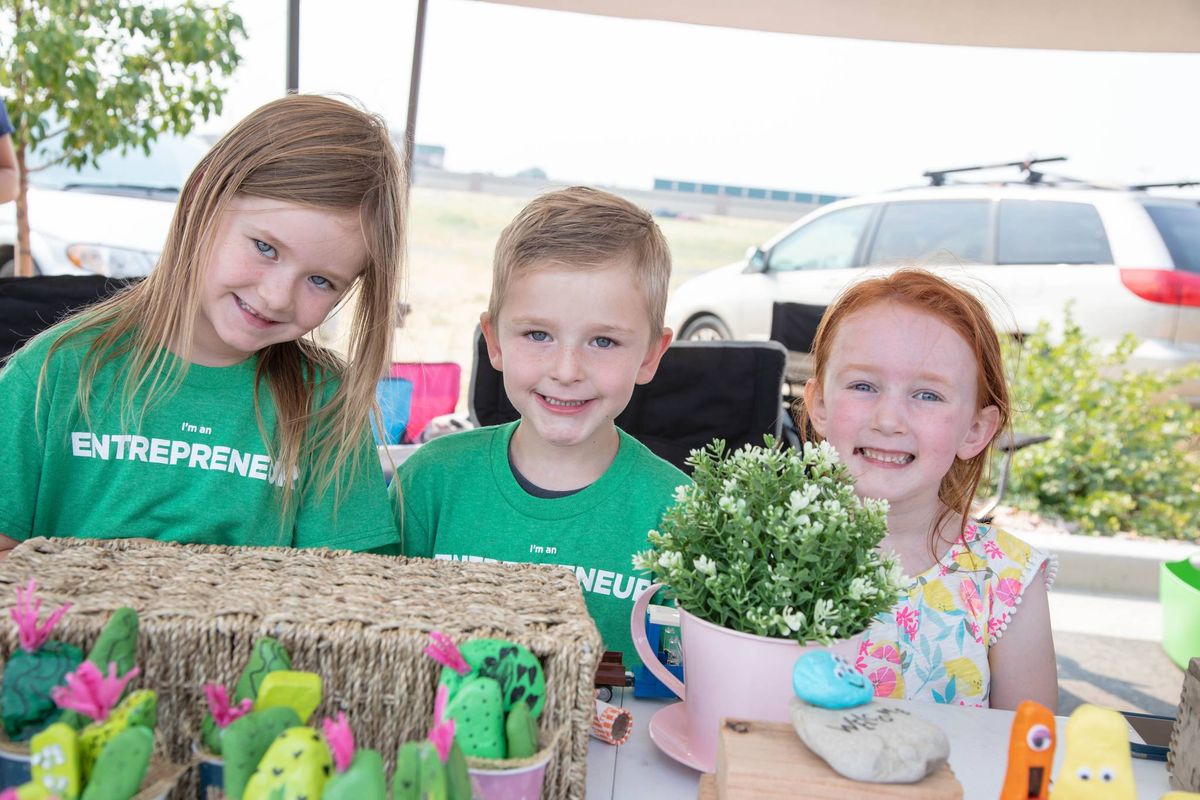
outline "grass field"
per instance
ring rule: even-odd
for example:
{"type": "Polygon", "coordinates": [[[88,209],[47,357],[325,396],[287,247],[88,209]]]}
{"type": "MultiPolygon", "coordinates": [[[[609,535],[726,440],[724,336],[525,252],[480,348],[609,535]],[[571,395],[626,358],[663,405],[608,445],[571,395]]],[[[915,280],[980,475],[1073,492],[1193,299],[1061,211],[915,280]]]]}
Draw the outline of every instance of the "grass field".
{"type": "MultiPolygon", "coordinates": [[[[485,309],[490,291],[492,252],[501,231],[525,203],[524,199],[476,193],[415,188],[412,193],[408,237],[407,284],[403,295],[413,309],[396,339],[394,361],[455,361],[463,367],[464,397],[459,408],[465,408],[465,389],[470,370],[472,333],[480,313],[485,309]]],[[[709,269],[740,259],[749,245],[761,243],[783,227],[777,221],[715,217],[694,220],[664,219],[658,221],[671,246],[674,262],[672,286],[709,269]]]]}

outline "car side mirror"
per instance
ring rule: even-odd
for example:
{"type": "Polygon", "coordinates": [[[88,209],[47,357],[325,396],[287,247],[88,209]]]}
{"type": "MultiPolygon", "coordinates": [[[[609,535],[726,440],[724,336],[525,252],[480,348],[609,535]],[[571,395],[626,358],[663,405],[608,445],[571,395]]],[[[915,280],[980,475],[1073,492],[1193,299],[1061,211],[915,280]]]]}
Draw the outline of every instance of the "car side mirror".
{"type": "Polygon", "coordinates": [[[745,258],[747,263],[745,272],[750,273],[758,273],[765,272],[767,267],[767,257],[765,252],[758,246],[752,246],[747,249],[745,258]]]}

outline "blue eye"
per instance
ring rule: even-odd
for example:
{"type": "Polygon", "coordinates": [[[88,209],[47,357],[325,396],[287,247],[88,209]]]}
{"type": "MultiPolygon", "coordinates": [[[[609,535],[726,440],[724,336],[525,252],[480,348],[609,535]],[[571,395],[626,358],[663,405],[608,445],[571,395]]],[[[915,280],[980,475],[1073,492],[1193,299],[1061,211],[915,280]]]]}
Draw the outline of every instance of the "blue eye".
{"type": "Polygon", "coordinates": [[[549,335],[544,331],[537,330],[528,332],[526,335],[529,339],[535,342],[545,342],[549,340],[549,335]]]}
{"type": "Polygon", "coordinates": [[[942,399],[937,393],[930,391],[921,391],[916,394],[918,399],[928,401],[939,401],[942,399]]]}
{"type": "Polygon", "coordinates": [[[256,249],[259,253],[270,258],[275,258],[277,255],[276,249],[272,246],[260,240],[254,239],[253,241],[256,249]]]}
{"type": "Polygon", "coordinates": [[[850,384],[848,388],[854,391],[873,391],[872,387],[869,383],[863,382],[857,382],[850,384]]]}
{"type": "Polygon", "coordinates": [[[602,349],[608,349],[615,346],[617,343],[607,337],[600,336],[602,337],[596,337],[593,341],[596,346],[602,349]]]}
{"type": "Polygon", "coordinates": [[[327,289],[333,289],[335,288],[333,283],[324,277],[317,275],[309,277],[310,282],[317,286],[318,288],[327,289]]]}

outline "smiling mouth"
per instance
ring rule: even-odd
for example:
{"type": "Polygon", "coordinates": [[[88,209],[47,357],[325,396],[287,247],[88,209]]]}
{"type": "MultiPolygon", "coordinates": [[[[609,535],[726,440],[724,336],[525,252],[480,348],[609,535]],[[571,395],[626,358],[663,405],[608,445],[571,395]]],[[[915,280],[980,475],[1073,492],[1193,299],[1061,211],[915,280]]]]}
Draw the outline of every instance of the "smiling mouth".
{"type": "Polygon", "coordinates": [[[884,463],[898,465],[905,465],[910,463],[915,460],[914,454],[888,451],[883,451],[859,447],[853,451],[867,459],[884,463]]]}
{"type": "Polygon", "coordinates": [[[591,401],[588,400],[565,400],[552,397],[542,394],[538,394],[546,404],[553,407],[568,409],[581,407],[591,401]]]}
{"type": "Polygon", "coordinates": [[[236,301],[239,308],[251,316],[267,324],[276,324],[277,321],[266,317],[261,314],[242,300],[239,296],[234,295],[236,301]]]}

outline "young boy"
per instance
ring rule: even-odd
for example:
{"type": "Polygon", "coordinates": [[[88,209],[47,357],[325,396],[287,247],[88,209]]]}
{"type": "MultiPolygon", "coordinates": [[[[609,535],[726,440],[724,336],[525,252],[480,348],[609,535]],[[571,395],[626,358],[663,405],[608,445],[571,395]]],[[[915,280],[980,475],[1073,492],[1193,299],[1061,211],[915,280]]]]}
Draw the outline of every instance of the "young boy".
{"type": "Polygon", "coordinates": [[[488,560],[558,564],[574,570],[607,649],[622,651],[626,665],[639,663],[631,642],[629,621],[633,601],[650,583],[649,576],[635,573],[630,557],[647,546],[647,532],[656,527],[676,488],[690,479],[615,426],[614,420],[628,403],[635,385],[650,382],[673,335],[663,324],[670,272],[670,251],[652,216],[623,199],[599,190],[577,187],[543,195],[526,206],[503,232],[496,247],[490,307],[480,318],[491,364],[502,373],[506,394],[521,416],[520,421],[434,439],[401,465],[397,478],[402,550],[405,555],[469,561],[488,560]]]}

